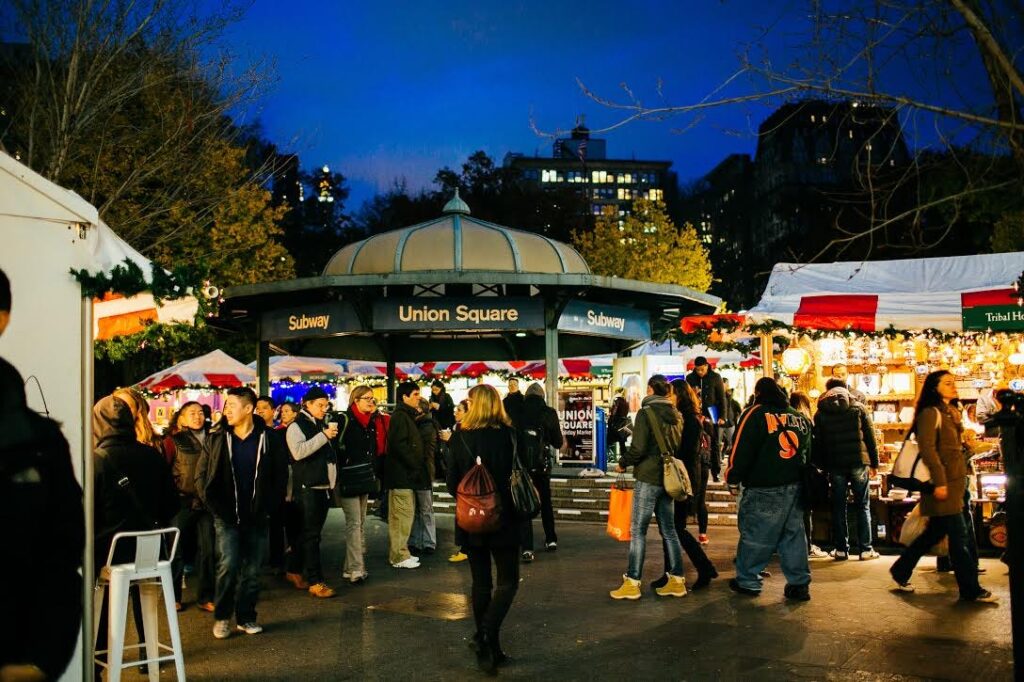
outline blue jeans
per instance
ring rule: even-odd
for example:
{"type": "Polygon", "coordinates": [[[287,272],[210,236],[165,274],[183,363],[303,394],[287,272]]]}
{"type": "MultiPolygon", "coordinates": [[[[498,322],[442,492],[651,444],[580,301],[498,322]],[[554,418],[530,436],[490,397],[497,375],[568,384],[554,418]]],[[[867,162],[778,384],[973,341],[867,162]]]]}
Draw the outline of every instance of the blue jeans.
{"type": "Polygon", "coordinates": [[[267,524],[252,524],[236,525],[215,517],[216,538],[219,554],[216,573],[215,608],[214,615],[217,620],[230,620],[233,610],[238,624],[257,622],[256,606],[261,586],[260,575],[262,565],[268,550],[269,530],[267,524]]]}
{"type": "Polygon", "coordinates": [[[674,576],[683,576],[682,553],[680,542],[675,529],[673,500],[668,495],[662,486],[637,481],[634,490],[631,523],[631,535],[627,577],[638,581],[641,577],[646,549],[646,535],[652,516],[656,514],[659,530],[668,552],[669,564],[666,569],[674,576]]]}
{"type": "Polygon", "coordinates": [[[759,574],[769,562],[773,553],[778,552],[782,571],[789,585],[808,585],[811,580],[808,559],[808,549],[801,500],[801,484],[795,483],[776,487],[744,488],[738,506],[738,522],[740,537],[736,559],[736,579],[741,587],[760,592],[762,579],[759,574]]]}
{"type": "Polygon", "coordinates": [[[829,472],[832,500],[833,539],[835,550],[839,552],[849,552],[850,548],[847,515],[847,485],[852,489],[857,517],[858,532],[856,546],[859,553],[872,550],[872,536],[869,495],[869,474],[866,466],[846,471],[835,471],[829,472]]]}

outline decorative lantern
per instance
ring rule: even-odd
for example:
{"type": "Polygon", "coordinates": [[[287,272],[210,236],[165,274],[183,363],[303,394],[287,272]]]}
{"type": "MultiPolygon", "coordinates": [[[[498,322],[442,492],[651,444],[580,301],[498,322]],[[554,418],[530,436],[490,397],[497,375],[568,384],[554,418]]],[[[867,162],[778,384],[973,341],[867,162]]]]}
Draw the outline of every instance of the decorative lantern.
{"type": "Polygon", "coordinates": [[[791,346],[782,353],[782,365],[787,374],[794,376],[800,376],[810,367],[811,361],[811,355],[805,350],[796,346],[791,346]]]}

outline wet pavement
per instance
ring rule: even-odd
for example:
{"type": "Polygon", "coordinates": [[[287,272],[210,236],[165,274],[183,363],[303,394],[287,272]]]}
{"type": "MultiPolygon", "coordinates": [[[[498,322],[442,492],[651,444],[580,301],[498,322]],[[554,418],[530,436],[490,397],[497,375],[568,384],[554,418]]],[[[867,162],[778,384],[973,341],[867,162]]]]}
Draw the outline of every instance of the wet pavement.
{"type": "MultiPolygon", "coordinates": [[[[503,646],[515,661],[499,671],[504,678],[564,680],[1011,680],[1012,672],[1008,579],[1005,565],[987,558],[982,584],[1002,598],[1000,606],[957,603],[954,576],[935,573],[933,558],[925,558],[915,576],[916,595],[893,594],[887,571],[895,557],[866,562],[812,561],[812,601],[794,604],[783,599],[784,580],[776,563],[760,598],[737,596],[727,586],[737,534],[733,528],[713,528],[708,552],[722,576],[708,588],[679,599],[657,598],[646,584],[662,571],[660,542],[655,528],[650,531],[642,600],[616,603],[606,594],[620,584],[628,545],[610,539],[599,524],[561,523],[558,552],[538,552],[536,562],[522,566],[520,590],[503,629],[503,646]]],[[[481,678],[466,642],[474,628],[467,598],[470,586],[469,565],[447,563],[452,546],[452,515],[438,515],[439,548],[418,570],[396,570],[385,563],[386,526],[375,518],[367,523],[369,581],[353,588],[340,580],[344,532],[341,511],[332,509],[325,532],[324,564],[340,593],[333,599],[319,601],[268,574],[258,611],[265,633],[251,637],[238,632],[222,642],[211,637],[212,617],[191,605],[180,614],[188,678],[194,680],[453,680],[481,678]]],[[[163,668],[161,679],[173,679],[173,668],[163,668]]],[[[696,578],[687,562],[688,584],[696,578]]]]}

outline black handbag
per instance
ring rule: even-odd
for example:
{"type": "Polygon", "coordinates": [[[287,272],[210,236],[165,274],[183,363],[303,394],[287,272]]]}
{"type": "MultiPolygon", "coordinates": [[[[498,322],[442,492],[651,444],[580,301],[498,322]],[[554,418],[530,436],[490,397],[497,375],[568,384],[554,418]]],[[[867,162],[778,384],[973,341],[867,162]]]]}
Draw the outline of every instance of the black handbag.
{"type": "Polygon", "coordinates": [[[356,497],[366,494],[372,494],[379,491],[379,483],[375,475],[372,462],[364,462],[341,467],[339,472],[338,483],[338,496],[343,497],[356,497]]]}
{"type": "Polygon", "coordinates": [[[513,436],[513,467],[510,479],[510,487],[514,510],[517,517],[521,519],[533,519],[540,513],[541,503],[539,494],[528,473],[523,467],[519,460],[515,439],[513,436]]]}

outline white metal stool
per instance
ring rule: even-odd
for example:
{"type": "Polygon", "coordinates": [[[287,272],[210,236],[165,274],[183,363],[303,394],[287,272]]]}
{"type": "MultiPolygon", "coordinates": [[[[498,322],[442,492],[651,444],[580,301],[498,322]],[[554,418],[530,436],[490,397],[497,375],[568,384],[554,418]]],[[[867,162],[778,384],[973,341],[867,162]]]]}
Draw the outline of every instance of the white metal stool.
{"type": "Polygon", "coordinates": [[[175,554],[179,536],[178,528],[166,528],[149,531],[117,533],[114,537],[105,567],[101,570],[95,590],[94,607],[94,646],[98,635],[99,618],[105,592],[109,589],[108,624],[108,649],[96,652],[96,664],[106,668],[108,682],[120,682],[122,668],[148,665],[149,682],[159,682],[159,662],[174,660],[178,682],[184,682],[186,678],[174,595],[171,562],[175,554]],[[140,592],[145,641],[126,647],[124,643],[130,588],[136,584],[140,592]],[[120,540],[134,538],[136,542],[135,559],[134,563],[112,564],[117,544],[120,540]],[[171,643],[166,645],[159,642],[159,599],[162,591],[171,643]],[[146,648],[146,660],[128,663],[123,662],[125,649],[139,649],[146,648]],[[163,536],[174,534],[169,554],[165,560],[160,558],[163,536]],[[106,662],[100,660],[99,654],[106,654],[106,662]],[[161,649],[169,654],[161,656],[161,649]]]}

